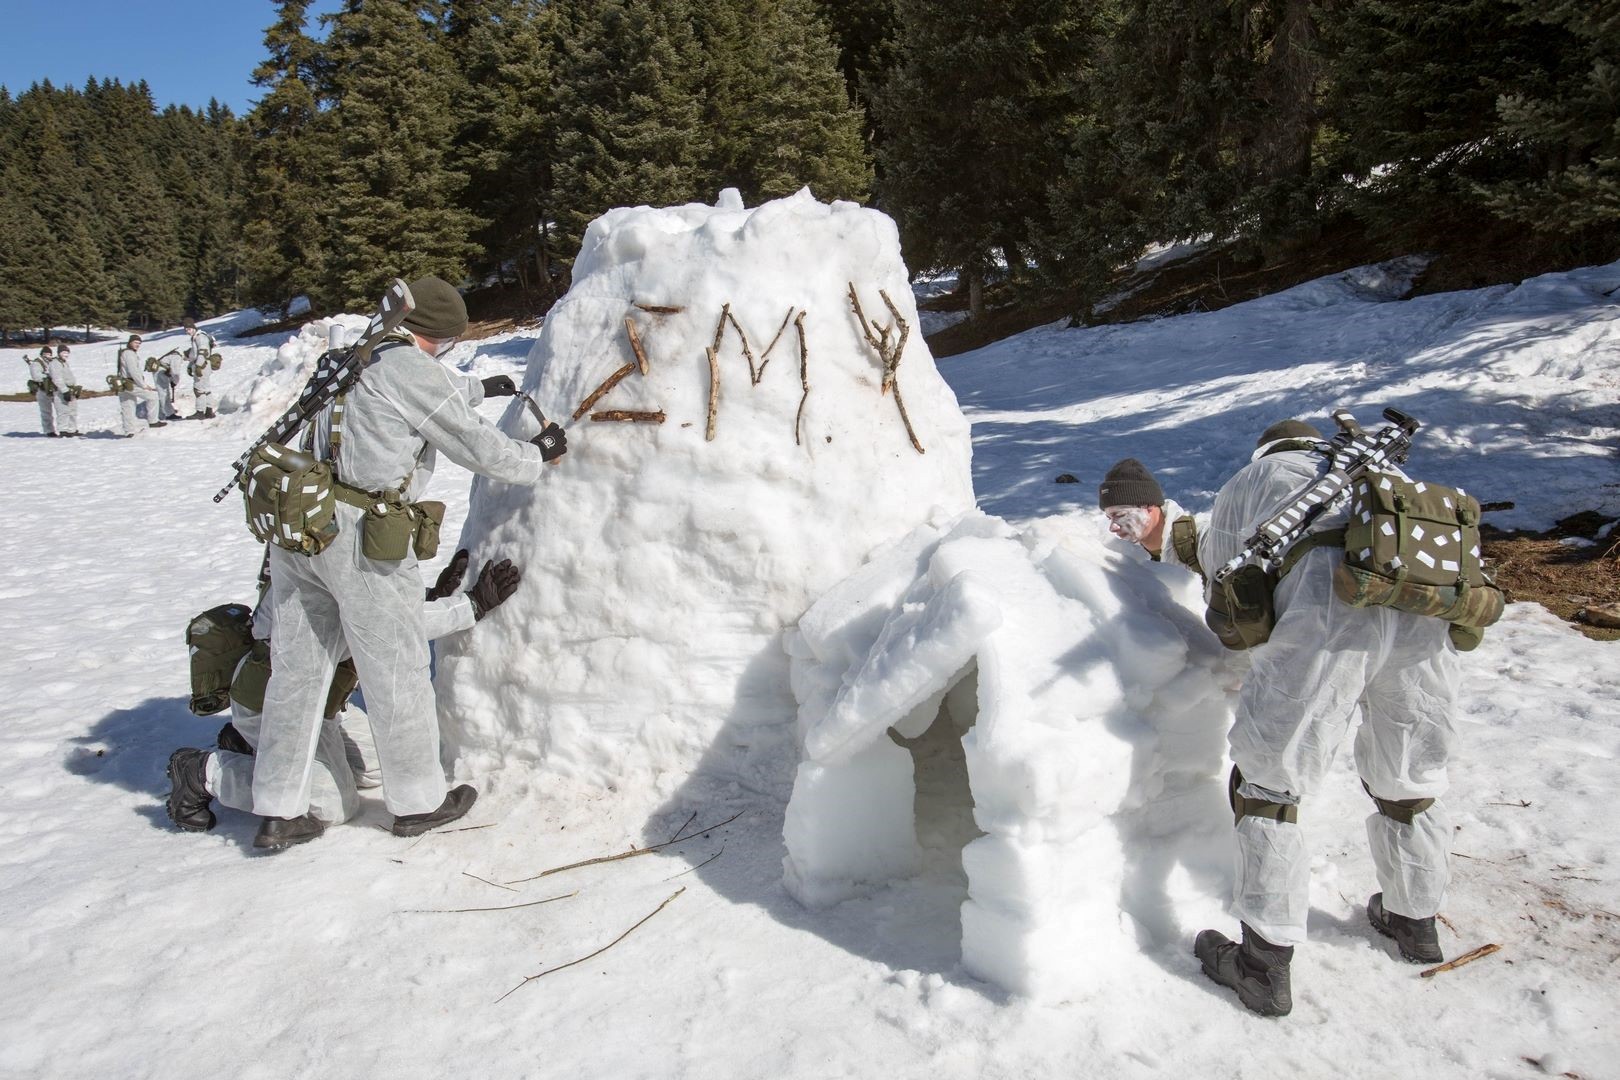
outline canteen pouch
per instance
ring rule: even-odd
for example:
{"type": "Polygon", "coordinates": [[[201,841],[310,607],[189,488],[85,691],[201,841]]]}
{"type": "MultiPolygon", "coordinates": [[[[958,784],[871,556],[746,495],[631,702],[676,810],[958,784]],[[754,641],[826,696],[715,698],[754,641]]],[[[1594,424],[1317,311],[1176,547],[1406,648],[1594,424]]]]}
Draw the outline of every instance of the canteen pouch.
{"type": "Polygon", "coordinates": [[[1245,565],[1222,581],[1212,585],[1204,622],[1227,649],[1246,650],[1267,641],[1275,624],[1273,593],[1275,582],[1271,575],[1256,565],[1245,565]]]}
{"type": "Polygon", "coordinates": [[[403,502],[397,492],[390,491],[381,495],[368,495],[361,526],[362,534],[361,551],[364,557],[375,561],[396,562],[403,560],[411,550],[415,529],[415,519],[408,504],[403,502]]]}
{"type": "Polygon", "coordinates": [[[416,528],[413,540],[413,551],[419,561],[431,560],[439,549],[441,528],[445,510],[445,503],[436,501],[414,503],[412,507],[416,515],[416,528]]]}

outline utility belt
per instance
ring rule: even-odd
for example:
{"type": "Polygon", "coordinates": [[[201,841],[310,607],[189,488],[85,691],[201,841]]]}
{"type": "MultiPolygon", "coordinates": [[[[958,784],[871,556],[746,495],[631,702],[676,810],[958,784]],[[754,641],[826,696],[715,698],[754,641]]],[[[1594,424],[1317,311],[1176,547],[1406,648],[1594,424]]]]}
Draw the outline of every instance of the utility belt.
{"type": "Polygon", "coordinates": [[[45,383],[39,380],[29,379],[27,382],[27,388],[28,392],[32,393],[49,392],[45,390],[45,383]]]}
{"type": "Polygon", "coordinates": [[[107,382],[110,389],[120,393],[130,393],[136,389],[136,383],[134,379],[116,374],[107,376],[107,382]]]}
{"type": "Polygon", "coordinates": [[[399,561],[412,552],[420,562],[429,560],[437,553],[445,507],[443,502],[431,501],[414,503],[406,501],[402,493],[396,490],[368,492],[333,479],[332,490],[335,499],[363,511],[361,549],[364,557],[377,561],[399,561]]]}

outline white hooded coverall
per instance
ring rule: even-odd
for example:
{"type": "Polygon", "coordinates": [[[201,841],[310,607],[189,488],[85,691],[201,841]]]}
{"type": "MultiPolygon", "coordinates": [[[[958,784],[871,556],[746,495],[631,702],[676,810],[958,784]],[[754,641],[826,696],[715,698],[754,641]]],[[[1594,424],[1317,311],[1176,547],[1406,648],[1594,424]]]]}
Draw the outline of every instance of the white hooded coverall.
{"type": "MultiPolygon", "coordinates": [[[[367,559],[361,550],[361,510],[341,502],[335,507],[339,536],[320,554],[308,557],[271,545],[269,603],[273,611],[272,666],[253,781],[254,812],[264,816],[295,818],[308,809],[312,767],[327,687],[347,642],[365,695],[388,809],[397,816],[431,812],[441,806],[447,790],[439,753],[439,733],[423,616],[423,587],[413,554],[396,563],[367,559]]],[[[538,447],[506,436],[473,410],[483,397],[479,380],[453,374],[406,340],[391,338],[378,347],[372,364],[347,394],[336,471],[342,482],[369,492],[404,488],[409,502],[422,498],[439,450],[469,470],[509,483],[533,485],[540,481],[544,464],[538,447]]],[[[324,453],[331,406],[316,429],[317,450],[324,453]]]]}
{"type": "MultiPolygon", "coordinates": [[[[329,721],[323,715],[311,772],[308,813],[326,825],[346,822],[358,811],[357,779],[351,765],[343,719],[345,711],[329,721]]],[[[255,757],[217,749],[211,753],[206,774],[206,788],[222,805],[252,813],[255,757]]],[[[423,607],[425,631],[430,641],[471,627],[475,621],[471,600],[463,591],[448,597],[428,602],[423,607]]],[[[232,698],[231,723],[251,746],[260,746],[263,714],[232,698]]],[[[253,619],[255,637],[272,640],[270,632],[273,622],[267,609],[253,619]]],[[[353,735],[369,749],[373,742],[368,729],[353,735]]]]}
{"type": "MultiPolygon", "coordinates": [[[[1251,669],[1242,689],[1229,741],[1232,759],[1243,777],[1240,795],[1281,804],[1298,804],[1318,788],[1353,717],[1360,717],[1353,748],[1357,770],[1370,792],[1386,800],[1438,799],[1447,788],[1458,681],[1457,654],[1442,620],[1383,607],[1353,608],[1333,593],[1333,568],[1343,557],[1342,548],[1325,546],[1309,551],[1275,588],[1276,624],[1268,641],[1250,650],[1251,669]]],[[[1301,826],[1247,815],[1238,822],[1234,913],[1265,939],[1280,946],[1305,941],[1311,861],[1301,826]]],[[[1375,810],[1365,824],[1385,909],[1417,920],[1437,914],[1447,888],[1451,825],[1443,803],[1438,801],[1405,825],[1375,810]]],[[[1323,456],[1298,449],[1263,456],[1265,446],[1217,494],[1209,525],[1200,533],[1199,560],[1210,573],[1234,557],[1259,525],[1318,478],[1326,468],[1323,456]]],[[[1313,523],[1312,532],[1343,526],[1347,515],[1342,510],[1313,523]]]]}
{"type": "Polygon", "coordinates": [[[171,408],[173,417],[177,419],[186,417],[179,400],[187,373],[187,362],[183,353],[178,350],[172,350],[161,359],[170,384],[171,408]]]}
{"type": "Polygon", "coordinates": [[[191,337],[191,342],[186,348],[184,355],[188,362],[188,369],[192,372],[193,390],[195,401],[194,410],[198,413],[215,410],[216,406],[214,393],[211,387],[212,370],[208,362],[209,355],[217,349],[212,335],[198,329],[191,337]]]}
{"type": "MultiPolygon", "coordinates": [[[[54,419],[54,408],[51,394],[43,389],[37,389],[34,394],[39,413],[42,433],[48,436],[55,434],[54,419]]],[[[43,385],[47,377],[47,363],[40,357],[24,357],[28,370],[28,379],[37,383],[43,385]]]]}
{"type": "Polygon", "coordinates": [[[147,427],[150,421],[159,418],[156,392],[147,384],[146,375],[137,352],[134,348],[126,346],[118,351],[118,375],[134,382],[134,390],[119,390],[118,397],[122,429],[125,434],[134,434],[147,427]],[[144,419],[138,415],[138,407],[146,413],[144,419]]]}
{"type": "Polygon", "coordinates": [[[57,391],[51,396],[54,410],[56,429],[59,434],[78,433],[78,399],[68,400],[67,395],[70,388],[79,384],[67,360],[60,353],[47,360],[47,372],[57,391]]]}

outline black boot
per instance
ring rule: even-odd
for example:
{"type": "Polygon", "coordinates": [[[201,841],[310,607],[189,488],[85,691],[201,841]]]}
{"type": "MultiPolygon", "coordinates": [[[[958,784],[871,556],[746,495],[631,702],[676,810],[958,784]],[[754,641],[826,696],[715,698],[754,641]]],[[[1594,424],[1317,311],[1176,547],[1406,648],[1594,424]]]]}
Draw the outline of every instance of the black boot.
{"type": "Polygon", "coordinates": [[[211,419],[216,418],[216,411],[211,408],[204,411],[203,416],[204,419],[211,419]]]}
{"type": "Polygon", "coordinates": [[[469,785],[463,784],[449,791],[440,806],[432,812],[396,817],[391,830],[396,836],[412,837],[459,819],[465,815],[477,799],[477,791],[469,785]]]}
{"type": "Polygon", "coordinates": [[[216,744],[220,750],[251,756],[255,756],[255,750],[235,727],[233,723],[227,722],[220,730],[216,738],[216,744]]]}
{"type": "Polygon", "coordinates": [[[166,799],[166,812],[172,823],[182,830],[199,832],[211,830],[216,825],[216,818],[209,806],[212,798],[205,786],[207,751],[182,747],[172,753],[167,766],[171,789],[166,799]]]}
{"type": "Polygon", "coordinates": [[[1444,958],[1439,946],[1435,918],[1415,919],[1385,910],[1382,900],[1383,893],[1372,894],[1367,905],[1367,913],[1372,926],[1383,935],[1394,939],[1402,957],[1411,963],[1434,964],[1442,962],[1444,958]]]}
{"type": "Polygon", "coordinates": [[[319,820],[307,814],[296,818],[264,817],[252,843],[255,848],[273,851],[280,851],[290,846],[314,840],[323,834],[325,827],[319,820]]]}
{"type": "Polygon", "coordinates": [[[167,426],[166,420],[150,421],[148,426],[152,428],[161,428],[167,426]]]}
{"type": "Polygon", "coordinates": [[[1196,937],[1194,953],[1202,964],[1203,971],[1211,980],[1234,989],[1244,1007],[1263,1016],[1285,1016],[1292,1012],[1290,966],[1294,949],[1290,946],[1277,946],[1268,942],[1246,925],[1242,923],[1242,941],[1239,945],[1215,930],[1204,930],[1196,937]]]}

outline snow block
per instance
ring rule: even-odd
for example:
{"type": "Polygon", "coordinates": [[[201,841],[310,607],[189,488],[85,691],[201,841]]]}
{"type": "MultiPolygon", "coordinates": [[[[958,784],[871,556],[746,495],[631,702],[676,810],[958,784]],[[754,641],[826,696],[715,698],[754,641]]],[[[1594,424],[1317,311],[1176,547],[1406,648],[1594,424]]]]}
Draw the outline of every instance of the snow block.
{"type": "Polygon", "coordinates": [[[806,762],[799,766],[783,828],[789,855],[784,857],[784,885],[805,907],[823,907],[860,894],[869,886],[911,873],[916,861],[917,847],[913,815],[914,781],[910,753],[884,738],[835,766],[806,762]]]}

